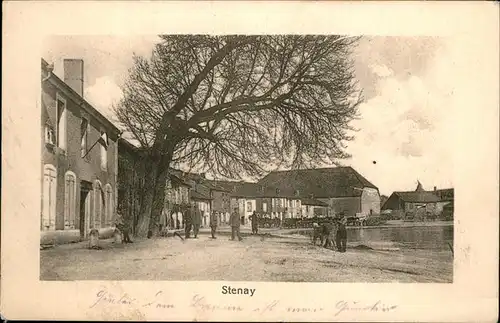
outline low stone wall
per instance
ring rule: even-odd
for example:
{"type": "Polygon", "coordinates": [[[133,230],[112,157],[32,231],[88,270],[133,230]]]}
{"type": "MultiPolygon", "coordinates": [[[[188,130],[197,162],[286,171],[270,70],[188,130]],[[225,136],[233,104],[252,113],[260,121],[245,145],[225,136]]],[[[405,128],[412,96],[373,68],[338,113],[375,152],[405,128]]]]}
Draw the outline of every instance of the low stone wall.
{"type": "Polygon", "coordinates": [[[113,237],[113,235],[115,228],[113,227],[106,227],[108,228],[103,228],[99,229],[99,239],[108,239],[113,237]]]}
{"type": "MultiPolygon", "coordinates": [[[[51,231],[41,231],[40,240],[40,245],[57,245],[77,242],[81,241],[80,234],[80,230],[53,230],[51,231]]],[[[99,239],[108,239],[113,237],[114,229],[113,227],[103,228],[99,229],[99,239]]]]}
{"type": "Polygon", "coordinates": [[[40,245],[56,245],[69,243],[76,242],[80,241],[80,230],[55,230],[53,231],[41,231],[40,240],[40,245]]]}

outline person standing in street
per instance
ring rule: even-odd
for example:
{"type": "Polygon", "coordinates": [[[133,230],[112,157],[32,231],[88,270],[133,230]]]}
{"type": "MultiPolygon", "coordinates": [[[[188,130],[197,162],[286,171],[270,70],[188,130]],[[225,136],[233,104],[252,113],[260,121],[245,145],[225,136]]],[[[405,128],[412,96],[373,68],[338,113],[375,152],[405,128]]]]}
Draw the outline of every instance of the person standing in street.
{"type": "Polygon", "coordinates": [[[330,219],[328,221],[323,224],[322,227],[322,233],[324,237],[324,243],[323,247],[326,248],[333,246],[332,235],[333,229],[334,231],[334,226],[330,219]]]}
{"type": "Polygon", "coordinates": [[[193,218],[193,231],[194,237],[195,239],[199,238],[196,236],[198,235],[201,223],[201,213],[197,206],[194,207],[193,218]]]}
{"type": "Polygon", "coordinates": [[[346,217],[342,218],[338,225],[337,232],[336,241],[337,247],[340,252],[346,252],[347,233],[346,226],[346,217]]]}
{"type": "Polygon", "coordinates": [[[214,211],[213,211],[210,216],[210,223],[211,233],[212,239],[216,239],[215,234],[217,228],[218,222],[218,213],[214,211]]]}
{"type": "Polygon", "coordinates": [[[256,212],[254,210],[253,213],[251,216],[252,234],[258,234],[258,216],[256,212]]]}
{"type": "Polygon", "coordinates": [[[324,240],[323,237],[323,233],[322,235],[323,228],[318,223],[314,222],[313,225],[313,244],[316,245],[317,238],[318,239],[320,239],[320,245],[323,245],[324,240]]]}
{"type": "Polygon", "coordinates": [[[185,213],[185,239],[189,239],[190,237],[192,226],[192,213],[190,209],[187,209],[185,213]]]}
{"type": "Polygon", "coordinates": [[[122,243],[132,243],[131,238],[130,240],[129,234],[130,228],[129,221],[119,214],[117,214],[116,226],[121,233],[122,235],[122,243]]]}
{"type": "Polygon", "coordinates": [[[230,217],[231,233],[231,239],[229,240],[235,240],[235,236],[238,236],[239,241],[243,241],[242,240],[240,233],[240,218],[238,212],[238,208],[234,208],[233,212],[230,217]]]}

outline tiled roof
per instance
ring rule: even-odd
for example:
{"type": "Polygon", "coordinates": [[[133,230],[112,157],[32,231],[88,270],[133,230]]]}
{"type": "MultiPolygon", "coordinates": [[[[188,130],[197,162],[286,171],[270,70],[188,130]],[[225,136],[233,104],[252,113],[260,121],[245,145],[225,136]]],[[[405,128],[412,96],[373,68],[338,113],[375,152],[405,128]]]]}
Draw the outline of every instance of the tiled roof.
{"type": "Polygon", "coordinates": [[[400,199],[406,202],[423,203],[430,203],[439,202],[440,200],[433,192],[425,191],[413,191],[409,192],[394,192],[400,199]]]}
{"type": "Polygon", "coordinates": [[[231,189],[226,187],[223,185],[217,183],[217,182],[209,180],[205,180],[204,179],[203,184],[207,186],[211,189],[215,191],[230,192],[231,190],[231,189]]]}
{"type": "Polygon", "coordinates": [[[328,205],[328,204],[319,200],[310,198],[301,198],[301,204],[304,205],[319,206],[323,207],[327,207],[328,205]]]}
{"type": "Polygon", "coordinates": [[[272,186],[261,185],[258,183],[244,182],[239,184],[231,194],[234,197],[271,197],[294,198],[292,197],[298,198],[297,194],[295,194],[295,191],[288,188],[283,189],[272,186]]]}
{"type": "Polygon", "coordinates": [[[192,192],[191,190],[191,198],[197,200],[211,200],[214,198],[212,198],[204,192],[201,192],[193,190],[192,192]]]}
{"type": "Polygon", "coordinates": [[[238,187],[244,183],[244,182],[231,181],[213,180],[208,180],[207,182],[211,184],[215,185],[220,188],[228,192],[232,192],[236,190],[237,188],[238,187]]]}
{"type": "Polygon", "coordinates": [[[363,187],[379,189],[351,167],[334,167],[332,168],[306,169],[301,170],[279,171],[272,172],[259,181],[259,184],[277,187],[284,191],[289,190],[293,191],[298,190],[300,196],[308,196],[312,195],[316,198],[347,197],[361,196],[363,187]]]}
{"type": "Polygon", "coordinates": [[[210,191],[210,188],[204,185],[200,184],[196,184],[194,190],[191,191],[191,197],[192,199],[205,200],[210,200],[214,199],[211,197],[210,191]]]}

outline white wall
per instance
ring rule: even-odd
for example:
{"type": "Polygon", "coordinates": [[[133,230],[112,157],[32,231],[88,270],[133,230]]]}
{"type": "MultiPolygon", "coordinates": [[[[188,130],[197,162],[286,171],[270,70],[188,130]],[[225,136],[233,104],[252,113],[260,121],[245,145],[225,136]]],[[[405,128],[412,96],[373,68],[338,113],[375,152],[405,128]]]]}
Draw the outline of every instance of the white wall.
{"type": "Polygon", "coordinates": [[[379,193],[377,189],[365,187],[363,190],[361,198],[361,213],[365,214],[366,215],[370,215],[370,211],[371,209],[373,214],[380,214],[380,197],[379,193]]]}

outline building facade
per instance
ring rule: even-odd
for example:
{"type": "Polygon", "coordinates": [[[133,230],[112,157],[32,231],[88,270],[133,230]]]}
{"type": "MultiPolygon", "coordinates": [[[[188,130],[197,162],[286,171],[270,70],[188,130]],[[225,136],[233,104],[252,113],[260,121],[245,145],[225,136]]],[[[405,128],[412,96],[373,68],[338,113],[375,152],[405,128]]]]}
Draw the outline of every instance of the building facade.
{"type": "Polygon", "coordinates": [[[231,194],[232,204],[238,207],[239,213],[242,220],[242,224],[250,224],[250,217],[254,211],[261,215],[269,216],[271,218],[278,218],[282,220],[288,218],[298,218],[302,217],[302,201],[297,191],[286,190],[282,190],[276,187],[261,185],[257,183],[252,183],[244,182],[239,184],[231,194]]]}
{"type": "Polygon", "coordinates": [[[327,216],[328,212],[328,204],[325,203],[321,201],[311,198],[303,198],[301,199],[302,211],[302,216],[307,218],[316,217],[323,217],[327,216]]]}
{"type": "Polygon", "coordinates": [[[182,178],[171,171],[168,176],[165,191],[165,197],[164,206],[160,222],[162,226],[166,226],[171,229],[182,229],[185,227],[184,216],[187,211],[190,207],[190,192],[191,186],[182,178]]]}
{"type": "Polygon", "coordinates": [[[332,168],[308,169],[285,171],[278,171],[272,172],[259,181],[260,185],[275,187],[283,191],[293,191],[300,197],[305,198],[309,198],[320,201],[322,205],[326,204],[328,209],[317,209],[327,216],[333,216],[341,214],[347,216],[380,214],[380,196],[378,188],[351,167],[334,167],[332,168]]]}
{"type": "Polygon", "coordinates": [[[433,191],[426,191],[420,182],[419,182],[415,191],[401,191],[393,192],[382,207],[382,210],[390,210],[394,212],[401,213],[401,215],[408,215],[425,217],[429,215],[436,216],[440,215],[446,206],[453,205],[454,191],[453,189],[444,189],[438,190],[435,186],[433,191]]]}
{"type": "Polygon", "coordinates": [[[53,68],[42,58],[41,67],[41,131],[42,159],[41,172],[42,184],[40,225],[41,233],[41,244],[72,242],[86,239],[91,229],[98,229],[101,237],[111,236],[117,201],[118,146],[117,141],[122,132],[83,98],[84,66],[82,60],[64,60],[64,81],[53,73],[53,68]]]}

